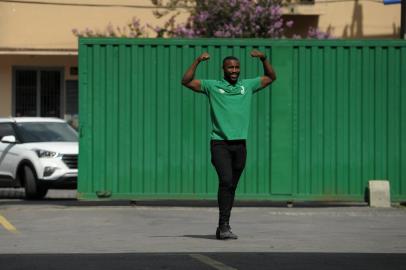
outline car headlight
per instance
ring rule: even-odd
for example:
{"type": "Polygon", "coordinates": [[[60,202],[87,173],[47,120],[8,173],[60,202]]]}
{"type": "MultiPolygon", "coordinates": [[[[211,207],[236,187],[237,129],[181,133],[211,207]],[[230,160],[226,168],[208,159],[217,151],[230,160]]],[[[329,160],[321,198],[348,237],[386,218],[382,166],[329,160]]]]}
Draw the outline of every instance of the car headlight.
{"type": "Polygon", "coordinates": [[[50,151],[38,149],[36,149],[34,150],[36,154],[37,154],[39,158],[54,158],[58,156],[58,153],[50,151]]]}

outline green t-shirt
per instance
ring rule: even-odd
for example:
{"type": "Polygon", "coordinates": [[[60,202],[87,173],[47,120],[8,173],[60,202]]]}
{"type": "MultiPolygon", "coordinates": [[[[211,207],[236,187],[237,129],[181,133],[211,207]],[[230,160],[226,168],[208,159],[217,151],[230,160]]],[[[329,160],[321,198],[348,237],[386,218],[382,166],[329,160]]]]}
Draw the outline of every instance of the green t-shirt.
{"type": "Polygon", "coordinates": [[[259,76],[258,78],[239,80],[234,86],[225,80],[201,80],[201,90],[207,95],[209,100],[212,125],[211,139],[222,140],[228,140],[247,139],[251,108],[251,101],[253,93],[261,88],[261,81],[259,76]]]}

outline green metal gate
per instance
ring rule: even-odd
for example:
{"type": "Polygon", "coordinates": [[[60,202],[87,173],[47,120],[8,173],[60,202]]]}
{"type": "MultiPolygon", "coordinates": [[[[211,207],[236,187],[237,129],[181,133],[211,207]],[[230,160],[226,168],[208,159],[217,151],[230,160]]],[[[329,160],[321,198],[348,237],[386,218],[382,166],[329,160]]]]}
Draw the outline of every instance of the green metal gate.
{"type": "Polygon", "coordinates": [[[207,98],[181,86],[180,80],[185,70],[200,53],[208,51],[212,58],[199,66],[196,78],[222,78],[221,61],[225,56],[234,55],[241,59],[241,78],[262,75],[262,65],[248,54],[255,47],[268,54],[279,78],[272,86],[254,95],[248,147],[247,165],[238,188],[238,199],[285,200],[340,200],[363,201],[368,179],[386,179],[390,180],[392,201],[405,200],[406,194],[406,41],[333,41],[289,40],[275,41],[260,39],[129,39],[81,38],[79,48],[80,91],[80,145],[78,194],[81,199],[109,198],[158,199],[214,199],[217,191],[217,177],[210,162],[209,145],[210,122],[207,98]]]}

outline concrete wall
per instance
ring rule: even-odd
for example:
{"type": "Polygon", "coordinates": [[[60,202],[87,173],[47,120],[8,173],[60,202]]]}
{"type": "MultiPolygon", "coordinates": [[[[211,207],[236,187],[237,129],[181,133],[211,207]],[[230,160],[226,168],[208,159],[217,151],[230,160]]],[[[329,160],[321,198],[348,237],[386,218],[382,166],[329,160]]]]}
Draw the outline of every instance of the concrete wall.
{"type": "Polygon", "coordinates": [[[398,38],[400,31],[400,5],[383,5],[383,1],[365,1],[356,0],[336,2],[322,1],[316,1],[315,9],[320,10],[319,27],[325,31],[330,30],[336,38],[349,38],[353,39],[372,38],[398,38]]]}
{"type": "MultiPolygon", "coordinates": [[[[137,16],[144,23],[149,23],[153,25],[162,25],[163,20],[159,21],[152,14],[154,8],[149,0],[139,0],[135,1],[125,0],[88,0],[84,1],[74,0],[52,0],[60,4],[75,3],[79,5],[51,5],[8,3],[0,3],[0,47],[35,48],[77,48],[77,39],[72,33],[72,28],[84,29],[88,27],[95,30],[104,31],[109,23],[118,26],[123,26],[130,22],[133,16],[137,16]],[[117,5],[113,7],[104,6],[111,4],[117,5]],[[98,6],[86,6],[82,4],[89,4],[98,6]]],[[[285,9],[285,14],[294,15],[319,15],[318,26],[323,30],[329,30],[336,38],[369,38],[386,37],[397,38],[400,25],[400,5],[392,5],[386,6],[381,2],[374,2],[365,0],[321,1],[316,1],[315,5],[295,5],[285,9]]],[[[187,10],[181,10],[183,15],[178,19],[183,20],[187,17],[187,10]]],[[[299,31],[303,35],[306,31],[298,26],[299,31]]],[[[156,36],[151,32],[150,37],[156,36]]]]}
{"type": "Polygon", "coordinates": [[[35,48],[77,48],[77,39],[72,33],[73,28],[83,29],[87,28],[104,31],[109,22],[116,26],[123,26],[132,21],[133,16],[137,16],[144,23],[149,23],[153,25],[159,24],[159,21],[154,17],[152,13],[154,9],[150,0],[139,0],[135,1],[127,0],[88,0],[84,1],[74,0],[53,0],[47,2],[68,3],[74,3],[83,5],[50,5],[7,3],[0,3],[0,12],[1,16],[0,27],[0,47],[35,48]],[[97,6],[84,6],[83,4],[99,5],[97,6]],[[102,5],[116,5],[115,8],[102,5]],[[119,7],[118,5],[129,5],[126,7],[119,7]]]}
{"type": "Polygon", "coordinates": [[[317,27],[323,31],[331,33],[335,38],[356,39],[398,38],[400,31],[400,5],[383,5],[383,1],[351,0],[331,1],[325,0],[321,1],[315,0],[315,5],[292,5],[284,8],[284,13],[288,20],[294,19],[295,24],[292,30],[287,31],[289,34],[294,33],[306,36],[308,26],[317,27]]]}

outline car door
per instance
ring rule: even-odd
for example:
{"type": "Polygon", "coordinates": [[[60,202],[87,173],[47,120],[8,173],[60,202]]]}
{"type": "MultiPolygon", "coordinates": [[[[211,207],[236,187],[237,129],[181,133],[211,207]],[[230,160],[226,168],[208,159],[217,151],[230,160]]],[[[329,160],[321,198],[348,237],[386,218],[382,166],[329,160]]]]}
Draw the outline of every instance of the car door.
{"type": "Polygon", "coordinates": [[[8,183],[11,183],[14,178],[14,173],[19,161],[19,157],[16,150],[17,150],[18,144],[5,143],[1,142],[1,139],[5,136],[9,136],[11,135],[16,136],[14,128],[12,123],[0,123],[0,181],[0,186],[8,186],[8,183]]]}

